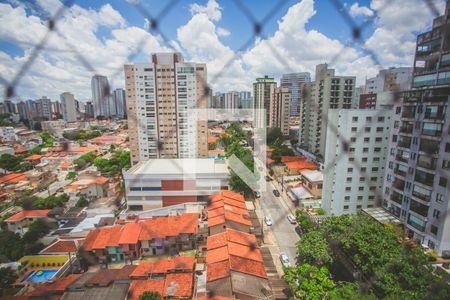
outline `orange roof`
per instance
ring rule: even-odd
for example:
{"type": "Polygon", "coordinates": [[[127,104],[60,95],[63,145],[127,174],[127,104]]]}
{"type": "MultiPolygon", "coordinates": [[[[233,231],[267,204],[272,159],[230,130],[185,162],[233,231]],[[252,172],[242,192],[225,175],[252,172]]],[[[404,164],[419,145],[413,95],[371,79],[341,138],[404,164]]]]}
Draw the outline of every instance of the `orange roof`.
{"type": "Polygon", "coordinates": [[[77,248],[78,242],[75,240],[58,240],[41,251],[43,253],[62,253],[73,252],[77,252],[78,248],[78,246],[77,248]]]}
{"type": "Polygon", "coordinates": [[[99,177],[94,180],[94,181],[96,184],[100,184],[101,185],[106,183],[110,180],[108,178],[104,177],[99,177]]]}
{"type": "Polygon", "coordinates": [[[303,156],[282,156],[281,158],[281,162],[285,163],[287,162],[302,161],[306,161],[307,158],[303,156]]]}
{"type": "Polygon", "coordinates": [[[80,277],[81,277],[82,274],[71,274],[67,276],[62,278],[57,278],[55,281],[51,282],[47,282],[43,284],[35,290],[32,291],[27,294],[30,296],[48,296],[45,294],[53,292],[57,292],[61,293],[64,292],[67,287],[80,277]]]}
{"type": "Polygon", "coordinates": [[[88,181],[84,180],[80,180],[72,183],[73,184],[68,185],[67,188],[77,190],[85,189],[86,188],[90,185],[95,184],[102,185],[108,182],[109,180],[109,178],[105,177],[99,177],[88,181]]]}
{"type": "Polygon", "coordinates": [[[15,151],[15,154],[21,154],[25,153],[29,151],[29,149],[25,148],[17,148],[13,151],[15,151]]]}
{"type": "Polygon", "coordinates": [[[20,212],[19,212],[5,220],[5,222],[14,222],[21,221],[26,218],[42,218],[47,216],[50,211],[51,210],[25,210],[20,212]]]}
{"type": "Polygon", "coordinates": [[[228,191],[223,191],[210,197],[211,202],[208,207],[208,227],[210,227],[226,223],[228,221],[242,224],[248,226],[252,225],[248,212],[246,208],[245,201],[244,197],[240,194],[228,191]]]}
{"type": "Polygon", "coordinates": [[[163,280],[152,279],[149,279],[145,280],[132,280],[130,285],[127,299],[130,300],[138,300],[143,293],[147,291],[152,291],[157,292],[161,295],[164,295],[164,289],[165,281],[163,280]]]}
{"type": "Polygon", "coordinates": [[[226,152],[222,149],[211,149],[213,150],[208,150],[208,153],[222,153],[226,152]]]}
{"type": "Polygon", "coordinates": [[[84,248],[88,251],[96,249],[103,249],[108,246],[118,246],[121,244],[134,244],[138,241],[147,240],[152,240],[156,238],[163,238],[177,236],[181,234],[191,234],[198,231],[198,214],[192,213],[189,213],[178,216],[172,216],[142,220],[137,223],[128,223],[124,225],[118,225],[110,227],[104,227],[92,230],[87,235],[84,248]]]}
{"type": "Polygon", "coordinates": [[[283,163],[285,164],[287,168],[291,169],[300,170],[308,169],[311,170],[315,170],[317,169],[317,165],[311,162],[307,161],[294,161],[290,162],[283,163]]]}
{"type": "Polygon", "coordinates": [[[64,148],[62,147],[49,147],[48,150],[50,152],[60,152],[64,150],[64,148]]]}
{"type": "Polygon", "coordinates": [[[270,158],[267,158],[266,163],[269,165],[274,163],[276,161],[270,158]]]}
{"type": "Polygon", "coordinates": [[[230,276],[229,260],[225,260],[223,261],[212,264],[207,265],[207,282],[215,281],[215,280],[223,278],[230,276]]]}
{"type": "Polygon", "coordinates": [[[44,156],[42,155],[36,154],[32,154],[34,155],[31,155],[23,159],[24,160],[30,161],[39,160],[44,156]]]}
{"type": "Polygon", "coordinates": [[[23,173],[13,173],[0,177],[0,184],[8,184],[17,183],[27,179],[27,176],[23,173]]]}
{"type": "Polygon", "coordinates": [[[258,247],[257,239],[254,235],[239,231],[233,229],[227,228],[224,233],[216,234],[208,237],[207,242],[207,249],[209,250],[225,246],[228,242],[232,242],[237,244],[244,245],[252,247],[258,247]]]}
{"type": "Polygon", "coordinates": [[[218,139],[217,137],[208,137],[207,143],[209,144],[212,143],[216,143],[218,139]]]}
{"type": "Polygon", "coordinates": [[[164,289],[166,296],[173,297],[184,297],[191,298],[193,293],[193,273],[171,273],[166,276],[165,282],[164,289]]]}
{"type": "Polygon", "coordinates": [[[88,153],[90,152],[97,151],[98,147],[90,146],[92,147],[82,146],[80,147],[73,147],[67,150],[67,152],[78,153],[88,153]]]}
{"type": "Polygon", "coordinates": [[[235,298],[231,298],[219,296],[214,295],[214,296],[209,297],[205,297],[197,298],[197,300],[235,300],[235,298]]]}
{"type": "Polygon", "coordinates": [[[101,136],[96,138],[95,138],[90,141],[91,143],[102,144],[119,144],[125,141],[124,140],[124,139],[120,137],[114,136],[101,136]]]}
{"type": "Polygon", "coordinates": [[[62,168],[70,168],[72,165],[70,162],[66,161],[64,161],[61,165],[62,168]]]}
{"type": "Polygon", "coordinates": [[[152,262],[144,262],[136,266],[136,268],[130,275],[130,277],[147,277],[151,274],[165,274],[169,272],[178,271],[193,271],[195,262],[195,257],[191,256],[180,256],[169,259],[163,259],[152,262]]]}

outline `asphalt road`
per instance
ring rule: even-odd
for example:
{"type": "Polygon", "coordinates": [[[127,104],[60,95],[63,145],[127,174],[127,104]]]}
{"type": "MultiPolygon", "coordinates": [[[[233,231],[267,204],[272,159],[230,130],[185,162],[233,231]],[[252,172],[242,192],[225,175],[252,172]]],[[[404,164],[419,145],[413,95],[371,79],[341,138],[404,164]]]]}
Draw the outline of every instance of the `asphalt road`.
{"type": "MultiPolygon", "coordinates": [[[[275,197],[272,192],[275,188],[272,182],[268,182],[267,188],[265,192],[263,192],[259,202],[264,213],[264,216],[270,215],[274,224],[269,228],[274,234],[276,240],[281,252],[285,252],[288,254],[291,264],[295,264],[296,258],[296,243],[299,239],[299,237],[295,231],[295,225],[291,224],[287,219],[287,215],[291,213],[283,201],[281,197],[275,197]]],[[[262,225],[267,227],[267,224],[262,225]]]]}

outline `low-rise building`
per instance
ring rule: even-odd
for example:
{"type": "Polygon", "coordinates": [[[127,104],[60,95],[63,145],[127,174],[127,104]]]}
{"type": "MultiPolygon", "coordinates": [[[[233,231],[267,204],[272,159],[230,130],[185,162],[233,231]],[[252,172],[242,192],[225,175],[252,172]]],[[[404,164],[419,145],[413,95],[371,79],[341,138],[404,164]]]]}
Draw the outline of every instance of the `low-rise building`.
{"type": "Polygon", "coordinates": [[[317,170],[303,170],[300,172],[304,185],[307,189],[313,196],[316,200],[317,199],[321,198],[322,194],[323,180],[323,174],[321,171],[317,170]]]}
{"type": "Polygon", "coordinates": [[[199,218],[199,214],[185,214],[178,216],[171,216],[152,219],[141,220],[136,223],[128,223],[124,225],[119,225],[91,230],[87,236],[84,245],[84,250],[90,253],[96,257],[101,261],[121,261],[125,259],[135,259],[141,256],[171,254],[176,254],[180,251],[194,249],[196,244],[196,235],[198,231],[199,218]]]}
{"type": "Polygon", "coordinates": [[[41,123],[42,129],[42,131],[49,133],[49,134],[58,138],[60,138],[64,135],[63,134],[65,127],[65,121],[63,120],[55,120],[51,121],[42,121],[41,123]]]}
{"type": "Polygon", "coordinates": [[[139,211],[162,207],[189,202],[206,201],[208,196],[228,188],[229,173],[226,162],[212,159],[157,159],[140,162],[127,171],[123,171],[123,176],[125,181],[127,205],[129,210],[134,210],[139,211]]]}
{"type": "Polygon", "coordinates": [[[4,221],[7,223],[7,229],[12,232],[20,234],[24,234],[29,224],[39,219],[48,220],[48,215],[51,210],[25,210],[15,214],[4,221]]]}
{"type": "Polygon", "coordinates": [[[16,136],[14,128],[10,126],[2,126],[4,127],[0,127],[0,140],[4,143],[14,142],[16,140],[16,136]]]}
{"type": "Polygon", "coordinates": [[[87,178],[81,179],[72,183],[65,188],[65,192],[70,195],[77,196],[83,196],[91,198],[105,197],[108,196],[109,186],[109,179],[105,177],[97,177],[95,178],[87,178]]]}
{"type": "Polygon", "coordinates": [[[15,153],[14,148],[6,146],[1,146],[0,149],[0,156],[2,156],[4,154],[14,155],[15,153]]]}

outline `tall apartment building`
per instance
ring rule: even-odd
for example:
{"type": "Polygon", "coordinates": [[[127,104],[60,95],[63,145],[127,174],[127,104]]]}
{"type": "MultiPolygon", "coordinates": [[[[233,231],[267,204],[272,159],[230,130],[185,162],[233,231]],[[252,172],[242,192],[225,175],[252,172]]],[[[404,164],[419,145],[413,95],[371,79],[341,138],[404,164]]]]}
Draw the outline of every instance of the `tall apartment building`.
{"type": "Polygon", "coordinates": [[[385,92],[396,92],[408,90],[411,88],[412,73],[413,69],[410,67],[399,67],[395,68],[393,67],[388,69],[380,70],[376,77],[371,78],[366,80],[364,88],[358,99],[359,104],[359,108],[368,109],[376,109],[379,95],[385,92]]]}
{"type": "Polygon", "coordinates": [[[249,91],[242,91],[240,92],[239,93],[239,107],[244,109],[248,109],[252,108],[252,101],[251,92],[249,91]]]}
{"type": "Polygon", "coordinates": [[[94,117],[101,116],[106,117],[110,117],[109,108],[109,85],[108,80],[106,76],[98,75],[94,75],[91,80],[91,86],[92,96],[94,108],[94,117]]]}
{"type": "Polygon", "coordinates": [[[131,158],[133,165],[138,162],[156,158],[207,158],[207,121],[199,120],[193,110],[207,108],[207,98],[204,94],[207,77],[206,65],[197,63],[185,62],[180,53],[160,53],[152,55],[152,62],[135,64],[125,65],[125,79],[127,110],[130,140],[131,158]]]}
{"type": "Polygon", "coordinates": [[[409,237],[416,240],[434,250],[441,255],[450,256],[450,127],[450,6],[448,1],[445,14],[434,20],[432,31],[418,35],[412,86],[416,89],[401,93],[400,99],[395,106],[394,122],[384,184],[384,196],[383,207],[389,211],[404,223],[409,237]]]}
{"type": "Polygon", "coordinates": [[[17,102],[17,108],[20,119],[24,120],[32,118],[31,114],[27,105],[26,102],[22,101],[21,100],[18,104],[17,102]]]}
{"type": "Polygon", "coordinates": [[[253,106],[256,110],[254,118],[255,118],[255,127],[264,127],[268,126],[270,118],[270,102],[273,97],[274,90],[277,86],[277,84],[274,80],[274,78],[271,78],[267,76],[261,78],[257,78],[253,85],[253,93],[254,97],[253,106]],[[262,110],[265,109],[265,113],[260,112],[259,110],[262,110]]]}
{"type": "Polygon", "coordinates": [[[290,117],[291,109],[290,111],[291,99],[291,94],[288,88],[282,87],[278,87],[274,89],[273,97],[270,102],[269,113],[270,115],[268,127],[271,128],[280,128],[284,136],[288,136],[290,127],[290,117]]]}
{"type": "Polygon", "coordinates": [[[300,110],[300,104],[302,100],[302,93],[301,89],[304,83],[311,82],[311,77],[309,72],[300,72],[302,73],[297,73],[283,74],[280,82],[280,86],[288,88],[291,95],[291,101],[290,116],[299,116],[300,110]]]}
{"type": "Polygon", "coordinates": [[[384,174],[390,132],[392,109],[378,110],[354,109],[329,109],[328,114],[328,125],[338,129],[338,134],[333,130],[328,129],[324,158],[325,170],[322,194],[322,207],[328,215],[338,215],[356,213],[359,209],[379,206],[384,174]],[[347,154],[341,141],[342,137],[349,142],[347,154]]]}
{"type": "Polygon", "coordinates": [[[120,118],[124,118],[126,114],[126,105],[125,94],[125,90],[121,88],[120,88],[113,90],[113,95],[114,109],[112,115],[114,115],[120,118]]]}
{"type": "Polygon", "coordinates": [[[314,82],[304,84],[303,101],[301,102],[300,109],[301,122],[299,130],[299,143],[304,149],[321,156],[324,157],[325,153],[325,147],[327,131],[327,117],[329,109],[351,109],[354,98],[356,76],[335,76],[335,69],[329,69],[327,64],[316,65],[315,78],[314,82]]]}
{"type": "Polygon", "coordinates": [[[77,110],[77,106],[76,101],[74,95],[68,92],[65,92],[60,95],[61,104],[62,108],[62,113],[63,119],[67,122],[73,122],[77,121],[77,114],[78,116],[77,110]]]}
{"type": "Polygon", "coordinates": [[[85,103],[85,118],[93,118],[94,116],[94,107],[92,102],[90,101],[89,101],[85,103]]]}
{"type": "Polygon", "coordinates": [[[229,110],[235,110],[239,108],[240,104],[239,97],[239,93],[236,91],[232,91],[225,93],[224,103],[224,107],[222,108],[229,110]]]}
{"type": "Polygon", "coordinates": [[[36,116],[42,119],[51,120],[52,120],[52,103],[50,99],[45,96],[42,97],[42,98],[35,101],[36,105],[36,116]]]}

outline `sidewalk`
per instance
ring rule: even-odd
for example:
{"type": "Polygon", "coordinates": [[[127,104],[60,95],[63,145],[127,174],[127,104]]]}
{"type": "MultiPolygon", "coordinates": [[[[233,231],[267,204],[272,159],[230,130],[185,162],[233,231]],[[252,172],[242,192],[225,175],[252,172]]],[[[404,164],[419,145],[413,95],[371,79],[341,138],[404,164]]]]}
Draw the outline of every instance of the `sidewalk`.
{"type": "Polygon", "coordinates": [[[283,203],[294,216],[295,216],[295,211],[298,209],[288,195],[286,189],[282,190],[281,184],[277,181],[276,180],[272,180],[272,183],[277,190],[279,191],[281,196],[279,197],[281,198],[283,203]]]}

